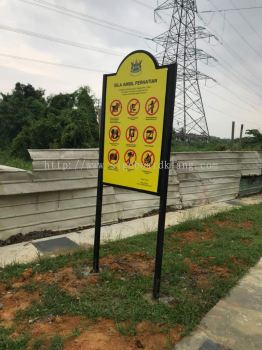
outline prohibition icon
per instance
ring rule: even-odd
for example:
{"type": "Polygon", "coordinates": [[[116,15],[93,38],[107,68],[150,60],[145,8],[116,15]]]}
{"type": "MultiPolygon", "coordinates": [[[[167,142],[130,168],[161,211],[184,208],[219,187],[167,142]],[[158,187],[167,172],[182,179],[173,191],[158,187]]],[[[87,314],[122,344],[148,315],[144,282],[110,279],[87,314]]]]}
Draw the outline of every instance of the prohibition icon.
{"type": "Polygon", "coordinates": [[[122,105],[121,101],[117,100],[113,100],[110,106],[110,111],[113,116],[119,116],[122,110],[122,105]]]}
{"type": "Polygon", "coordinates": [[[141,160],[143,165],[143,166],[147,168],[151,168],[153,165],[155,161],[155,157],[154,153],[148,150],[146,151],[142,154],[141,160]]]}
{"type": "Polygon", "coordinates": [[[119,152],[115,149],[111,149],[108,153],[108,160],[110,164],[115,165],[119,162],[119,152]]]}
{"type": "Polygon", "coordinates": [[[140,104],[139,100],[134,98],[135,99],[132,99],[128,102],[127,109],[129,115],[134,116],[138,114],[140,110],[140,104]]]}
{"type": "Polygon", "coordinates": [[[124,157],[125,163],[129,166],[133,166],[135,164],[137,157],[136,152],[134,150],[130,149],[128,149],[125,154],[124,157]]]}
{"type": "Polygon", "coordinates": [[[154,115],[158,112],[159,108],[159,100],[155,97],[150,97],[147,101],[145,106],[146,112],[146,113],[150,115],[154,115]]]}
{"type": "Polygon", "coordinates": [[[119,140],[121,135],[121,132],[119,127],[117,126],[112,126],[109,131],[109,137],[111,141],[115,142],[119,140]]]}
{"type": "Polygon", "coordinates": [[[133,143],[137,140],[138,136],[138,129],[134,126],[129,126],[126,131],[126,138],[129,143],[133,143]]]}
{"type": "Polygon", "coordinates": [[[157,137],[157,132],[156,128],[152,126],[148,126],[144,131],[143,136],[144,141],[148,144],[150,144],[154,143],[157,137]]]}

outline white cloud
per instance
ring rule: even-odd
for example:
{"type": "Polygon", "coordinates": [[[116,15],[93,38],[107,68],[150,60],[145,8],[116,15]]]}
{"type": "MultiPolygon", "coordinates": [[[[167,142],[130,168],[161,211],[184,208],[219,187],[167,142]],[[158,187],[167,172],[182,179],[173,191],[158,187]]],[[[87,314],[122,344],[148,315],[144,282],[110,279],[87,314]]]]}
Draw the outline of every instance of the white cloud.
{"type": "MultiPolygon", "coordinates": [[[[222,57],[223,61],[200,67],[205,72],[215,77],[221,85],[208,84],[202,88],[204,102],[211,133],[220,136],[229,136],[231,123],[234,118],[239,126],[243,120],[247,128],[256,127],[261,124],[262,100],[259,95],[262,95],[262,67],[258,55],[241,39],[221,16],[205,15],[205,19],[223,40],[224,46],[214,42],[199,45],[216,56],[222,57]],[[227,46],[231,47],[241,58],[234,56],[227,46]],[[215,111],[220,109],[223,113],[215,111]]],[[[154,52],[156,47],[152,41],[148,41],[74,18],[17,0],[3,0],[0,2],[1,24],[7,25],[89,45],[103,47],[113,51],[123,52],[123,56],[130,51],[137,49],[144,49],[154,52]]],[[[44,88],[47,93],[70,92],[82,85],[89,85],[98,97],[101,97],[102,85],[102,74],[95,72],[83,71],[0,57],[0,71],[1,81],[0,90],[5,92],[11,90],[16,82],[30,83],[38,87],[44,88]]],[[[86,67],[114,73],[123,57],[103,54],[19,34],[0,30],[0,52],[37,59],[86,67]]],[[[130,0],[46,0],[51,3],[81,12],[105,21],[109,21],[121,26],[125,26],[141,32],[147,33],[153,37],[167,29],[167,25],[154,22],[153,11],[130,0]]],[[[232,22],[255,50],[262,53],[262,42],[259,38],[238,14],[227,13],[226,19],[232,22]]],[[[261,16],[262,12],[251,11],[244,14],[259,33],[262,29],[261,16]]],[[[206,0],[198,0],[198,10],[211,9],[210,3],[206,0]]],[[[227,0],[220,0],[218,7],[223,8],[230,7],[227,0]]],[[[155,0],[141,0],[153,7],[157,4],[155,0]]],[[[237,0],[239,6],[246,6],[246,0],[237,0]]],[[[249,6],[260,4],[254,0],[249,2],[249,6]]],[[[165,20],[168,21],[168,16],[164,15],[165,20]]]]}

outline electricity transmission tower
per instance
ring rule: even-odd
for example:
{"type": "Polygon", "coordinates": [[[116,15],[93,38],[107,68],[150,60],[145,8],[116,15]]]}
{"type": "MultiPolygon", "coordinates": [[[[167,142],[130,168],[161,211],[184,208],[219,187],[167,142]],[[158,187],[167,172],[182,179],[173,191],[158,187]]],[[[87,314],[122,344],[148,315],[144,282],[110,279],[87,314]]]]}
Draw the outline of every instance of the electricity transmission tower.
{"type": "Polygon", "coordinates": [[[157,55],[158,60],[163,64],[178,63],[178,73],[176,99],[176,104],[174,114],[176,136],[186,140],[196,136],[194,135],[202,136],[202,138],[209,138],[209,132],[199,81],[202,80],[213,79],[198,70],[198,62],[201,61],[208,63],[209,59],[215,58],[197,47],[197,43],[198,39],[215,37],[203,27],[196,25],[196,17],[197,11],[196,0],[166,0],[155,9],[155,17],[164,20],[165,16],[171,14],[171,19],[168,30],[152,40],[161,47],[161,51],[157,55]]]}

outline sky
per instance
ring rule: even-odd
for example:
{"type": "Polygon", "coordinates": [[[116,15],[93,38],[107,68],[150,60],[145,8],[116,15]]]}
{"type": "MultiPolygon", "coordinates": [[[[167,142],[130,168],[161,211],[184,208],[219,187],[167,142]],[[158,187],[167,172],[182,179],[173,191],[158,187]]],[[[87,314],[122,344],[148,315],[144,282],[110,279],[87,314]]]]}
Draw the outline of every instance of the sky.
{"type": "MultiPolygon", "coordinates": [[[[47,95],[63,92],[72,92],[81,86],[88,85],[97,98],[101,98],[103,73],[114,73],[122,59],[130,52],[141,48],[155,54],[159,49],[151,39],[166,31],[170,20],[171,12],[164,12],[162,21],[154,18],[154,9],[162,0],[109,0],[0,0],[0,92],[6,93],[12,90],[16,82],[29,83],[35,87],[44,89],[47,95]],[[47,3],[69,9],[70,16],[64,14],[64,10],[48,7],[47,3]],[[38,37],[22,34],[21,31],[37,33],[38,37]],[[60,42],[46,40],[51,37],[59,38],[60,42]],[[80,67],[86,69],[78,69],[61,65],[80,67]],[[58,63],[58,65],[47,64],[42,62],[58,63]],[[22,60],[21,57],[30,59],[35,61],[22,60]],[[78,13],[85,15],[80,17],[78,13]]],[[[241,124],[244,123],[244,129],[262,129],[262,9],[247,10],[217,13],[201,13],[205,11],[238,7],[262,6],[262,0],[198,0],[197,4],[200,17],[197,17],[198,25],[206,26],[209,31],[216,35],[217,39],[199,41],[197,46],[217,58],[218,62],[212,61],[200,65],[198,70],[213,77],[217,82],[210,80],[201,82],[201,90],[210,132],[212,136],[230,137],[232,120],[236,122],[236,136],[238,136],[241,124]]]]}

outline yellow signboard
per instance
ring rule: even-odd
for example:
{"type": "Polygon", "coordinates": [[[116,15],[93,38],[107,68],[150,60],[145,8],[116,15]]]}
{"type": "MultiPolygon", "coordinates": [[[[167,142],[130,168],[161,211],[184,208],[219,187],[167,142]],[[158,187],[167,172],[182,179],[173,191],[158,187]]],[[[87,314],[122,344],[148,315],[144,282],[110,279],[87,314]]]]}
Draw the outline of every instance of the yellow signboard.
{"type": "Polygon", "coordinates": [[[153,294],[154,298],[159,298],[162,262],[166,211],[172,134],[177,70],[177,63],[159,67],[155,59],[150,53],[143,51],[135,51],[126,57],[122,62],[116,74],[104,75],[102,109],[100,127],[100,140],[96,216],[93,263],[93,272],[99,273],[99,262],[103,193],[103,185],[108,184],[153,194],[160,196],[159,215],[153,294]]]}
{"type": "Polygon", "coordinates": [[[105,83],[104,110],[104,129],[103,168],[103,183],[157,194],[159,191],[159,181],[161,162],[161,154],[163,138],[163,132],[166,98],[168,67],[161,68],[157,67],[155,60],[149,53],[142,51],[138,51],[127,56],[121,64],[116,74],[107,75],[105,83]]]}

